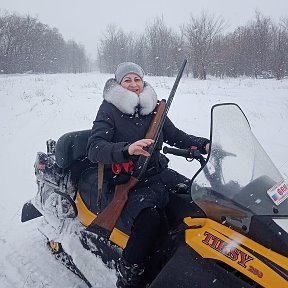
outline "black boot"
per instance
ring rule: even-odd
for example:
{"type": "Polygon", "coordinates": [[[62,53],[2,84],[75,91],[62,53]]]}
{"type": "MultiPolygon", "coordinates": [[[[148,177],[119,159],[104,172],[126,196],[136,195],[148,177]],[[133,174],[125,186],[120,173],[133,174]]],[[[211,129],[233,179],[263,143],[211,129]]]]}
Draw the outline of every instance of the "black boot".
{"type": "Polygon", "coordinates": [[[118,263],[117,266],[117,273],[118,279],[116,285],[117,288],[144,288],[146,284],[143,284],[143,276],[142,278],[145,269],[144,264],[134,264],[128,263],[123,257],[121,258],[120,258],[118,263]]]}

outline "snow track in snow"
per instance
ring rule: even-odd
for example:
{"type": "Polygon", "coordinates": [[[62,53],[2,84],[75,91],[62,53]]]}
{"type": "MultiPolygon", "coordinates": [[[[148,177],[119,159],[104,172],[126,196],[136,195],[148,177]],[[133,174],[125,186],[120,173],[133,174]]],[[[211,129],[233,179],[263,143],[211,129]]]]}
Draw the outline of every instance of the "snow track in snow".
{"type": "Polygon", "coordinates": [[[36,219],[32,221],[23,224],[17,219],[7,221],[13,229],[9,230],[1,228],[0,247],[1,245],[0,284],[0,288],[30,288],[71,287],[86,287],[86,285],[75,275],[71,272],[67,272],[66,268],[59,262],[54,257],[49,250],[46,244],[46,238],[38,231],[37,226],[40,219],[36,219]]]}

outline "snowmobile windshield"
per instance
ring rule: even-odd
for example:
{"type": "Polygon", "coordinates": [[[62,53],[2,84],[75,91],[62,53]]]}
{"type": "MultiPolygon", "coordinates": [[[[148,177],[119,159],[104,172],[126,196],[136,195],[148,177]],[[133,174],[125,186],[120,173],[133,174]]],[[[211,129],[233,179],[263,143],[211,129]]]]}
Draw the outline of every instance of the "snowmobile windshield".
{"type": "Polygon", "coordinates": [[[269,215],[274,217],[288,214],[288,198],[280,203],[275,203],[272,198],[267,192],[272,187],[284,179],[255,137],[252,132],[246,117],[240,108],[235,104],[220,104],[212,107],[211,114],[211,148],[207,160],[207,164],[197,172],[193,179],[191,191],[191,196],[194,202],[206,213],[207,217],[234,227],[245,232],[249,232],[252,215],[269,215]]]}

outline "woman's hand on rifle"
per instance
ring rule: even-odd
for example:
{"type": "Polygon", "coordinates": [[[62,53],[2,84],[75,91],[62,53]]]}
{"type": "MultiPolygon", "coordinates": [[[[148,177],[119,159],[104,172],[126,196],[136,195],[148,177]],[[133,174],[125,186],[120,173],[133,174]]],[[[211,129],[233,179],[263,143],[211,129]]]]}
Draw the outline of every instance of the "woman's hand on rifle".
{"type": "Polygon", "coordinates": [[[149,147],[155,141],[152,139],[141,139],[129,145],[128,150],[128,154],[131,155],[142,155],[148,157],[150,156],[150,153],[143,149],[146,147],[149,147]]]}

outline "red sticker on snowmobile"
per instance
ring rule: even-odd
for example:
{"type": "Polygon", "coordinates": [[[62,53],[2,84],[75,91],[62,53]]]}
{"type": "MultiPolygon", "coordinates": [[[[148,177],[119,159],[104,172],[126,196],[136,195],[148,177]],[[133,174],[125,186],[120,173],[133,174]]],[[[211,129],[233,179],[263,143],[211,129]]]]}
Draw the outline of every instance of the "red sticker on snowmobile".
{"type": "Polygon", "coordinates": [[[267,192],[269,196],[276,205],[277,205],[281,204],[284,200],[288,198],[288,184],[287,180],[283,180],[283,181],[275,185],[267,191],[267,192]]]}

